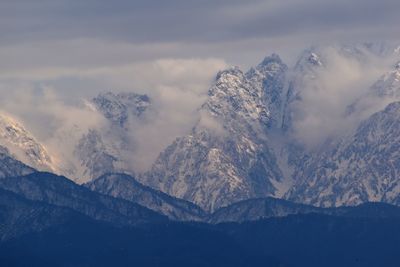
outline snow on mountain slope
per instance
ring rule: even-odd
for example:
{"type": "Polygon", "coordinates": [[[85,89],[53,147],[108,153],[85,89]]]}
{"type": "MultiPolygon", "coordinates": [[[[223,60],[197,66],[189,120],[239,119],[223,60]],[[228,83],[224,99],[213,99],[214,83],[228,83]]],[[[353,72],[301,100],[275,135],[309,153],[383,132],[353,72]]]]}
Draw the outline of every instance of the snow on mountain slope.
{"type": "Polygon", "coordinates": [[[263,92],[262,87],[254,87],[239,68],[232,68],[218,73],[214,86],[210,88],[207,101],[200,109],[201,117],[189,135],[179,138],[164,151],[160,155],[150,172],[145,177],[145,183],[174,196],[194,202],[206,210],[213,210],[239,200],[255,197],[274,195],[277,190],[272,181],[280,182],[282,175],[275,158],[267,144],[268,140],[265,131],[268,126],[269,116],[269,109],[263,102],[263,92]]]}
{"type": "Polygon", "coordinates": [[[392,99],[394,98],[398,99],[400,96],[400,62],[397,62],[394,66],[392,70],[387,73],[388,74],[383,75],[379,81],[375,83],[371,90],[374,95],[378,97],[383,98],[383,97],[392,99]]]}
{"type": "Polygon", "coordinates": [[[269,108],[270,114],[268,123],[270,128],[278,128],[282,127],[283,116],[286,98],[287,76],[288,67],[283,63],[281,59],[276,53],[268,57],[267,57],[255,68],[251,68],[250,71],[246,73],[246,76],[254,88],[262,88],[262,92],[261,96],[263,101],[269,108]]]}
{"type": "MultiPolygon", "coordinates": [[[[398,189],[395,174],[383,172],[377,175],[379,166],[371,163],[376,160],[396,161],[397,154],[392,151],[379,151],[377,139],[366,151],[360,152],[357,147],[369,142],[361,132],[371,132],[378,122],[372,122],[373,113],[380,111],[383,125],[379,126],[386,147],[395,147],[396,131],[392,126],[397,118],[394,112],[384,109],[388,104],[399,100],[400,78],[399,47],[376,43],[351,45],[332,45],[324,47],[314,47],[303,52],[293,67],[286,66],[277,54],[267,57],[259,64],[244,74],[239,68],[231,68],[219,73],[204,102],[195,115],[197,119],[190,131],[178,138],[162,151],[148,172],[137,176],[141,182],[173,196],[194,202],[209,212],[238,201],[258,197],[286,197],[307,203],[325,206],[344,204],[355,204],[368,200],[381,200],[396,203],[398,189]],[[393,189],[384,187],[385,178],[393,189]],[[382,77],[388,66],[393,67],[382,77]]],[[[88,182],[106,173],[115,172],[134,174],[138,145],[146,135],[141,132],[140,139],[135,133],[138,127],[152,123],[153,112],[163,112],[148,96],[131,93],[108,93],[101,94],[86,103],[86,107],[103,118],[105,122],[95,127],[69,128],[58,139],[70,145],[74,157],[69,161],[62,156],[50,156],[44,145],[40,144],[19,124],[6,118],[0,120],[0,146],[6,147],[10,151],[4,155],[13,157],[34,168],[65,174],[80,183],[88,182]],[[58,162],[65,163],[61,169],[58,162]]],[[[396,167],[385,166],[388,171],[395,173],[396,167]]]]}
{"type": "Polygon", "coordinates": [[[393,65],[391,69],[380,77],[379,80],[374,83],[365,94],[362,95],[347,108],[347,115],[352,116],[360,116],[364,117],[369,115],[377,111],[381,110],[388,104],[392,102],[400,99],[400,61],[393,65]]]}
{"type": "Polygon", "coordinates": [[[106,173],[109,172],[123,171],[124,165],[125,165],[121,158],[121,154],[118,148],[113,147],[113,143],[105,143],[103,140],[100,132],[96,130],[90,129],[88,133],[84,135],[79,142],[76,148],[75,153],[80,163],[83,168],[80,181],[83,182],[85,177],[88,180],[97,178],[106,173]]]}
{"type": "MultiPolygon", "coordinates": [[[[283,197],[292,186],[299,174],[298,169],[305,168],[305,161],[312,155],[322,153],[324,144],[332,138],[346,133],[346,129],[338,131],[332,127],[324,124],[324,120],[333,118],[333,122],[340,121],[346,105],[336,106],[334,101],[344,100],[340,93],[347,91],[346,86],[353,86],[363,69],[363,64],[372,64],[372,58],[392,50],[376,46],[361,45],[359,46],[336,46],[311,48],[303,52],[295,66],[290,70],[277,55],[268,56],[264,61],[244,75],[239,69],[235,68],[222,72],[217,76],[216,85],[210,89],[208,99],[200,110],[201,118],[189,135],[179,138],[160,155],[152,169],[145,178],[144,182],[169,194],[192,201],[209,211],[249,197],[263,197],[268,196],[283,197]],[[348,65],[357,67],[355,78],[343,76],[341,83],[331,85],[330,80],[336,75],[348,75],[341,68],[348,65]],[[322,114],[318,114],[318,109],[325,100],[326,105],[322,107],[322,114]],[[310,130],[314,133],[311,137],[306,137],[310,130]],[[254,183],[258,185],[254,191],[254,183]],[[340,110],[332,112],[335,108],[340,110]]],[[[352,92],[346,101],[350,102],[359,92],[352,92]]]]}
{"type": "Polygon", "coordinates": [[[76,174],[80,183],[84,183],[97,178],[104,174],[112,172],[120,172],[134,174],[134,168],[132,165],[132,155],[135,149],[135,143],[132,122],[136,120],[141,120],[144,114],[151,104],[150,98],[146,95],[141,95],[133,93],[123,93],[115,94],[110,92],[100,94],[94,98],[90,103],[91,108],[103,115],[108,122],[101,127],[94,129],[90,129],[82,135],[75,147],[74,155],[78,161],[77,169],[82,171],[76,174]]]}
{"type": "Polygon", "coordinates": [[[95,97],[92,101],[95,105],[98,110],[108,119],[112,122],[123,128],[128,123],[131,116],[138,117],[142,115],[151,104],[149,97],[146,95],[141,95],[134,93],[123,93],[115,94],[111,92],[107,92],[99,95],[95,97]]]}
{"type": "Polygon", "coordinates": [[[11,156],[17,160],[22,162],[38,170],[43,170],[56,172],[59,168],[54,164],[53,160],[43,145],[38,142],[19,122],[9,116],[0,113],[0,146],[5,147],[11,156]]]}
{"type": "Polygon", "coordinates": [[[305,165],[304,169],[299,169],[295,175],[300,178],[288,193],[286,197],[290,200],[321,206],[354,205],[369,201],[381,201],[395,204],[399,204],[400,182],[398,174],[400,170],[399,138],[400,134],[400,102],[395,102],[388,105],[384,110],[374,114],[369,118],[360,124],[353,136],[340,142],[333,150],[320,155],[316,155],[305,165]]]}

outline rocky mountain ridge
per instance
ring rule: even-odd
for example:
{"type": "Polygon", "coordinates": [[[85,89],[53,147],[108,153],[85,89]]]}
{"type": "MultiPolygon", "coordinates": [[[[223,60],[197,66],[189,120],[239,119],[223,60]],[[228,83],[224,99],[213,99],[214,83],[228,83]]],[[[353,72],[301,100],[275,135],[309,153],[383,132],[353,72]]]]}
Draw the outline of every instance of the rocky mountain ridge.
{"type": "MultiPolygon", "coordinates": [[[[234,67],[218,73],[205,101],[198,109],[198,120],[187,135],[179,137],[160,154],[149,171],[137,176],[141,183],[175,197],[195,203],[207,211],[213,211],[238,201],[254,198],[277,197],[320,206],[354,205],[369,201],[384,201],[398,205],[398,169],[396,147],[398,118],[396,109],[399,93],[399,65],[400,55],[397,47],[369,44],[310,48],[302,53],[294,67],[287,66],[278,55],[274,54],[264,59],[260,64],[246,72],[234,67]],[[361,68],[374,64],[379,58],[388,70],[370,84],[362,93],[352,96],[355,100],[340,112],[341,119],[352,121],[354,128],[337,136],[329,135],[311,150],[299,137],[299,123],[313,121],[315,113],[305,112],[307,100],[315,94],[323,94],[329,84],[325,79],[334,71],[338,63],[347,62],[361,68]]],[[[89,130],[82,135],[75,149],[75,156],[82,171],[79,183],[88,182],[106,173],[122,173],[134,175],[135,171],[131,164],[131,153],[139,141],[129,138],[135,129],[130,122],[147,121],[154,104],[148,96],[131,93],[103,93],[93,99],[90,106],[108,122],[102,128],[89,130]]],[[[5,176],[14,171],[18,174],[28,174],[31,170],[19,161],[35,169],[59,171],[42,145],[20,125],[3,118],[1,144],[5,149],[2,170],[5,176]]],[[[123,195],[124,187],[119,193],[116,189],[111,190],[113,195],[123,195]]],[[[106,182],[103,187],[95,190],[109,190],[106,182]]]]}

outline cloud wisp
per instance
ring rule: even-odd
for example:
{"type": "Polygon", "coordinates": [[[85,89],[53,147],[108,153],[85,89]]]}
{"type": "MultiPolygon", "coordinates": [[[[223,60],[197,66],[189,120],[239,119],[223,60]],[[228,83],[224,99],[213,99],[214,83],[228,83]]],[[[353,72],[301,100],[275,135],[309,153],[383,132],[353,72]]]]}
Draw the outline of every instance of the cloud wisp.
{"type": "Polygon", "coordinates": [[[307,79],[301,88],[301,100],[294,104],[294,115],[293,122],[295,138],[299,140],[304,144],[311,149],[317,148],[326,141],[330,139],[335,139],[351,134],[361,121],[383,108],[388,99],[375,99],[374,105],[372,103],[361,112],[348,112],[351,106],[360,101],[369,101],[367,96],[372,94],[372,87],[377,80],[385,74],[392,70],[395,62],[400,59],[400,55],[390,53],[387,55],[382,54],[378,56],[370,51],[364,49],[348,53],[343,53],[343,47],[328,46],[319,49],[318,53],[323,58],[324,66],[316,70],[315,75],[311,79],[307,79]]]}

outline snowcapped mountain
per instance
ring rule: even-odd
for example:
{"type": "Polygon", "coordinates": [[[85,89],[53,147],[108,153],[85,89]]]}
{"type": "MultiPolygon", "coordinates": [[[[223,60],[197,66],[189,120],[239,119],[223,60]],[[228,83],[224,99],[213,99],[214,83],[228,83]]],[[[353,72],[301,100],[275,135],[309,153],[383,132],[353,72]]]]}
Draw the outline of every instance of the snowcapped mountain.
{"type": "Polygon", "coordinates": [[[395,101],[400,99],[400,60],[391,66],[390,70],[381,76],[369,89],[364,95],[362,95],[353,103],[347,108],[347,115],[361,114],[361,115],[365,113],[370,114],[377,111],[381,110],[388,104],[395,101]]]}
{"type": "Polygon", "coordinates": [[[318,154],[311,158],[305,168],[298,171],[295,176],[300,177],[287,195],[288,199],[299,202],[320,206],[331,206],[354,205],[369,201],[380,201],[399,205],[400,193],[400,182],[398,174],[400,170],[399,151],[400,117],[400,102],[395,102],[390,104],[382,111],[376,113],[361,123],[353,136],[340,142],[333,150],[322,154],[318,154]]]}
{"type": "Polygon", "coordinates": [[[270,116],[268,122],[270,128],[278,128],[282,127],[283,117],[285,105],[287,73],[288,68],[277,54],[267,57],[256,67],[251,69],[246,73],[246,77],[254,88],[262,88],[261,95],[263,102],[269,109],[270,116]]]}
{"type": "MultiPolygon", "coordinates": [[[[322,142],[311,149],[298,138],[298,124],[304,120],[313,119],[312,108],[306,114],[303,109],[308,109],[307,103],[318,104],[312,94],[323,94],[323,90],[333,90],[327,78],[332,76],[331,72],[340,72],[341,64],[354,65],[362,71],[365,65],[372,65],[379,57],[386,57],[392,61],[397,58],[398,52],[394,47],[375,44],[364,44],[360,45],[336,45],[328,47],[317,47],[306,50],[301,56],[293,68],[287,67],[276,54],[266,58],[261,64],[244,74],[236,67],[219,73],[214,86],[210,88],[207,100],[200,110],[201,118],[189,135],[178,139],[164,151],[160,155],[150,172],[145,177],[144,182],[164,192],[193,202],[208,210],[213,210],[237,201],[249,198],[271,196],[292,198],[295,190],[300,196],[310,185],[300,186],[302,180],[312,180],[309,176],[317,170],[314,160],[327,155],[324,160],[332,156],[336,143],[342,141],[342,136],[335,137],[336,131],[328,132],[322,142]],[[303,188],[297,191],[293,188],[303,188]]],[[[397,67],[374,85],[376,95],[379,90],[384,90],[388,100],[394,101],[398,78],[397,67]]],[[[311,191],[312,196],[321,200],[311,202],[305,198],[296,200],[323,206],[336,205],[335,203],[323,204],[323,197],[317,197],[317,191],[311,191]]],[[[367,118],[374,112],[370,109],[361,117],[351,121],[356,127],[362,118],[367,118]]],[[[350,198],[339,203],[351,205],[361,202],[352,202],[350,198]]],[[[350,86],[355,83],[351,79],[342,86],[350,86]]],[[[362,201],[372,201],[380,198],[367,197],[362,201]]],[[[346,114],[345,108],[337,112],[339,117],[341,113],[346,114]]],[[[357,98],[355,94],[349,96],[349,101],[357,98]]],[[[343,189],[342,193],[334,191],[336,195],[345,194],[343,189]]],[[[388,102],[379,101],[381,106],[388,102]]],[[[323,190],[331,190],[322,186],[323,190]]],[[[344,130],[342,134],[349,132],[344,130]]]]}
{"type": "MultiPolygon", "coordinates": [[[[389,148],[396,147],[397,133],[397,111],[395,102],[400,100],[400,47],[374,43],[350,45],[335,45],[324,47],[315,47],[305,50],[293,67],[287,66],[276,53],[266,58],[246,73],[235,67],[219,72],[204,101],[196,113],[198,119],[188,132],[174,141],[162,151],[149,170],[136,176],[144,184],[169,195],[192,202],[209,212],[245,199],[272,197],[289,199],[321,206],[352,205],[367,201],[384,201],[397,204],[398,195],[396,153],[389,148]]],[[[74,128],[59,138],[61,140],[76,135],[71,143],[73,158],[68,168],[56,166],[52,155],[23,126],[7,116],[0,117],[0,146],[4,148],[2,154],[3,176],[8,176],[14,171],[19,174],[29,173],[31,169],[23,164],[39,170],[46,170],[67,175],[79,183],[89,182],[107,173],[123,173],[134,176],[133,158],[139,141],[135,135],[135,130],[142,125],[150,124],[157,107],[148,96],[134,93],[115,93],[101,93],[86,104],[106,122],[98,126],[79,129],[74,128]]],[[[136,198],[134,192],[141,191],[126,179],[110,179],[101,179],[103,188],[94,188],[108,194],[124,198],[136,198]]],[[[159,196],[150,199],[154,209],[162,209],[167,205],[170,218],[177,211],[172,203],[155,205],[161,201],[159,196]]],[[[59,156],[57,163],[65,159],[59,156]]]]}
{"type": "Polygon", "coordinates": [[[38,170],[58,172],[58,168],[54,163],[51,157],[43,145],[37,141],[33,135],[26,130],[23,125],[11,117],[0,113],[0,144],[2,157],[3,159],[1,164],[4,165],[7,158],[10,165],[12,161],[16,161],[10,170],[16,171],[14,175],[26,173],[30,169],[26,166],[22,166],[25,164],[38,170]],[[18,168],[17,165],[21,165],[18,168]]]}
{"type": "MultiPolygon", "coordinates": [[[[397,204],[400,188],[396,185],[399,181],[397,174],[400,166],[397,162],[398,156],[396,151],[399,119],[398,115],[400,82],[400,70],[397,62],[392,69],[378,79],[369,89],[347,108],[346,115],[351,118],[362,118],[361,122],[356,124],[355,130],[340,138],[330,141],[323,150],[316,152],[304,159],[304,163],[298,165],[294,174],[297,178],[295,184],[286,195],[288,199],[304,203],[320,206],[331,206],[354,205],[369,201],[380,201],[397,204]]],[[[386,49],[384,53],[390,53],[386,49]]]]}
{"type": "Polygon", "coordinates": [[[75,154],[81,166],[83,171],[80,180],[81,182],[89,180],[94,179],[108,172],[112,172],[123,171],[124,163],[121,158],[121,154],[117,147],[115,147],[114,142],[110,143],[106,143],[103,139],[102,135],[98,130],[90,129],[87,134],[84,134],[77,145],[75,150],[75,154]]]}
{"type": "Polygon", "coordinates": [[[111,92],[107,92],[98,95],[90,102],[91,106],[105,117],[109,123],[97,129],[91,129],[81,137],[75,149],[74,155],[78,160],[79,167],[82,171],[76,175],[81,183],[86,182],[99,177],[104,174],[112,172],[121,172],[134,174],[134,170],[131,161],[131,155],[135,147],[135,140],[132,139],[134,129],[132,122],[136,120],[144,120],[145,113],[151,105],[151,99],[146,95],[141,95],[133,93],[123,93],[115,94],[111,92]]]}
{"type": "Polygon", "coordinates": [[[54,138],[60,144],[60,148],[71,148],[70,151],[58,151],[48,150],[45,143],[41,143],[19,122],[5,114],[0,114],[0,144],[2,159],[2,170],[3,176],[10,176],[28,174],[31,168],[42,171],[48,171],[59,174],[65,175],[78,182],[83,183],[109,172],[119,172],[134,173],[131,163],[131,153],[134,148],[134,140],[132,140],[132,122],[137,119],[142,121],[145,112],[151,103],[149,97],[132,93],[122,93],[116,94],[109,92],[97,95],[92,101],[86,101],[85,108],[89,109],[94,113],[104,117],[107,123],[103,123],[95,128],[80,128],[76,125],[55,133],[54,138]]]}
{"type": "Polygon", "coordinates": [[[114,124],[118,125],[120,127],[124,128],[132,117],[132,116],[137,117],[141,116],[147,109],[151,103],[150,98],[146,95],[141,95],[134,93],[123,93],[115,94],[111,92],[107,92],[99,95],[95,97],[92,101],[95,105],[98,110],[108,119],[114,124]]]}
{"type": "Polygon", "coordinates": [[[171,195],[191,201],[199,205],[206,210],[213,210],[233,202],[244,199],[274,195],[277,190],[275,184],[279,184],[282,180],[282,175],[275,158],[268,144],[268,139],[265,133],[271,117],[269,108],[263,100],[267,97],[262,86],[264,80],[281,79],[282,72],[285,68],[278,58],[274,56],[265,60],[260,66],[249,74],[250,80],[239,68],[232,68],[218,73],[215,83],[209,90],[207,100],[200,109],[201,117],[189,135],[179,138],[164,151],[160,155],[150,172],[145,177],[145,183],[171,195]]]}

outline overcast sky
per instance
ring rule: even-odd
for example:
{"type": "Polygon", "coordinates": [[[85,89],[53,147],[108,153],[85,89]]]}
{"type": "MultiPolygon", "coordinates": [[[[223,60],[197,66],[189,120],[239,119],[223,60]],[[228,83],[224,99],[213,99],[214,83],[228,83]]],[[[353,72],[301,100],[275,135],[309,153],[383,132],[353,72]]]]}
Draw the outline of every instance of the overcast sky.
{"type": "Polygon", "coordinates": [[[284,53],[286,58],[292,56],[288,50],[322,42],[344,40],[390,40],[398,38],[400,21],[400,1],[396,0],[224,0],[112,0],[1,0],[0,5],[0,42],[2,50],[1,70],[13,68],[53,66],[60,67],[80,67],[119,64],[162,58],[222,58],[230,64],[249,66],[273,51],[284,53]]]}

